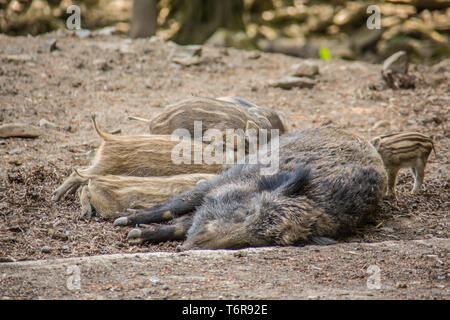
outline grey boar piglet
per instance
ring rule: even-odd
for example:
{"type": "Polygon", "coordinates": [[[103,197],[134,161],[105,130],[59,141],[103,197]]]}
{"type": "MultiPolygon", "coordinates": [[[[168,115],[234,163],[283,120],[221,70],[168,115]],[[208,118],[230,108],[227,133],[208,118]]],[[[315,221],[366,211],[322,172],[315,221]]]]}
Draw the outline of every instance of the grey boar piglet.
{"type": "Polygon", "coordinates": [[[377,214],[382,197],[386,189],[387,175],[380,156],[372,145],[362,137],[340,129],[329,127],[320,127],[286,134],[280,138],[279,148],[271,151],[274,156],[278,150],[278,171],[272,175],[261,175],[263,164],[238,164],[223,172],[217,177],[200,184],[190,190],[167,201],[136,214],[116,219],[114,224],[119,226],[155,223],[174,219],[173,225],[155,225],[147,229],[132,229],[128,235],[129,241],[133,243],[147,242],[158,242],[181,238],[185,240],[179,250],[200,249],[234,249],[248,247],[302,245],[310,243],[329,244],[355,231],[356,227],[365,222],[377,214]]]}
{"type": "Polygon", "coordinates": [[[414,178],[414,186],[411,192],[415,194],[419,193],[423,182],[425,169],[431,150],[435,150],[433,142],[431,138],[423,134],[416,132],[406,132],[404,133],[395,133],[376,137],[371,140],[371,142],[377,150],[381,156],[388,175],[388,183],[387,196],[396,198],[395,188],[397,175],[400,169],[405,168],[410,168],[414,178]]]}
{"type": "Polygon", "coordinates": [[[194,121],[201,121],[202,125],[202,137],[204,132],[210,129],[215,129],[220,130],[224,135],[227,129],[241,130],[245,131],[249,124],[253,127],[259,129],[279,129],[279,136],[285,132],[285,128],[279,115],[271,109],[257,106],[240,98],[234,97],[209,98],[203,97],[193,97],[168,106],[159,114],[149,120],[137,117],[128,117],[130,119],[149,123],[150,134],[171,134],[178,129],[187,129],[194,138],[194,121]]]}
{"type": "MultiPolygon", "coordinates": [[[[194,151],[203,148],[203,143],[196,141],[183,139],[180,141],[169,135],[146,135],[140,136],[136,135],[118,136],[105,133],[99,129],[96,121],[95,116],[92,116],[94,127],[98,134],[103,140],[90,167],[86,169],[78,169],[79,173],[86,176],[117,175],[134,176],[138,177],[157,176],[168,176],[191,173],[217,173],[222,170],[222,164],[208,164],[204,161],[198,164],[192,163],[174,163],[172,160],[172,152],[174,148],[186,150],[191,150],[190,158],[194,160],[194,151]]],[[[74,172],[64,181],[64,183],[54,191],[52,199],[58,201],[68,192],[75,192],[86,180],[74,172]]]]}
{"type": "Polygon", "coordinates": [[[180,194],[192,188],[197,184],[212,178],[217,175],[200,173],[177,175],[166,177],[136,177],[111,175],[101,176],[87,176],[76,171],[80,177],[89,181],[88,184],[83,186],[80,193],[80,199],[82,211],[81,218],[90,218],[94,212],[105,219],[110,219],[117,218],[119,213],[122,213],[128,209],[141,209],[153,206],[166,200],[175,195],[180,194]]]}

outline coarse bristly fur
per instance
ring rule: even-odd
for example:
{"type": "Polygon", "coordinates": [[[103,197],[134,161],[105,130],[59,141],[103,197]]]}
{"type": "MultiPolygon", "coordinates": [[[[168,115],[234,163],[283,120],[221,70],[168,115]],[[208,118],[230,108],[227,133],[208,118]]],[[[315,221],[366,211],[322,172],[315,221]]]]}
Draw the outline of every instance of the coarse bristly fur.
{"type": "Polygon", "coordinates": [[[431,150],[434,150],[434,145],[431,138],[423,134],[416,132],[405,132],[403,133],[395,133],[376,137],[371,140],[371,142],[377,150],[381,156],[388,175],[388,186],[387,195],[396,198],[395,187],[397,175],[400,169],[405,168],[410,168],[414,178],[414,186],[411,192],[415,194],[419,193],[423,182],[425,169],[431,150]]]}
{"type": "MultiPolygon", "coordinates": [[[[260,129],[279,129],[279,136],[285,132],[285,128],[279,115],[273,109],[257,106],[238,97],[223,97],[219,98],[193,97],[168,106],[159,114],[148,121],[151,134],[171,134],[177,129],[187,129],[194,138],[194,121],[202,121],[202,134],[209,129],[215,129],[219,130],[225,134],[227,129],[241,130],[245,131],[249,124],[254,127],[260,129]]],[[[131,118],[142,121],[143,119],[135,117],[131,118]]]]}
{"type": "Polygon", "coordinates": [[[314,243],[323,244],[342,237],[354,231],[358,225],[377,213],[379,205],[386,188],[387,176],[380,156],[372,145],[362,138],[346,131],[329,127],[320,127],[284,135],[280,140],[279,153],[279,171],[273,176],[262,176],[260,172],[261,165],[255,164],[235,165],[223,172],[217,177],[207,181],[180,195],[136,215],[116,219],[115,225],[133,225],[158,222],[175,219],[174,224],[169,226],[160,225],[147,229],[133,229],[128,235],[130,242],[157,242],[175,239],[186,239],[180,250],[234,248],[277,245],[281,246],[314,243]]]}
{"type": "MultiPolygon", "coordinates": [[[[120,175],[141,177],[154,176],[168,176],[191,173],[217,173],[222,170],[222,165],[218,164],[212,164],[208,165],[204,161],[200,164],[190,163],[183,163],[177,164],[172,161],[172,150],[177,146],[188,144],[187,149],[192,150],[191,159],[194,159],[194,150],[197,148],[203,148],[203,144],[198,141],[191,141],[185,140],[179,141],[175,140],[169,135],[118,136],[105,133],[99,129],[94,116],[93,117],[94,127],[98,134],[103,140],[90,167],[86,169],[79,169],[80,173],[88,176],[93,175],[120,175]]],[[[77,190],[79,186],[87,181],[74,172],[65,182],[53,192],[53,200],[58,201],[68,192],[73,192],[77,190]]]]}

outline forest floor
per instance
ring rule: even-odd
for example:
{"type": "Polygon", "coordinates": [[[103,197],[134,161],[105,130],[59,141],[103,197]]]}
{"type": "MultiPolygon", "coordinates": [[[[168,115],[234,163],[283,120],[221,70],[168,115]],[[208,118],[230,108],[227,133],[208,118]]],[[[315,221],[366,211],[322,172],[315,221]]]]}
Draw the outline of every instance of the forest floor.
{"type": "Polygon", "coordinates": [[[193,65],[174,63],[174,46],[158,40],[130,40],[115,36],[93,36],[82,38],[63,32],[34,37],[8,37],[0,34],[0,124],[18,122],[45,127],[45,133],[36,139],[11,138],[0,140],[0,263],[0,298],[224,298],[408,298],[449,299],[449,256],[450,133],[448,129],[450,98],[450,59],[433,66],[412,65],[409,72],[416,77],[415,89],[397,90],[382,88],[381,66],[359,62],[311,60],[321,69],[313,88],[286,90],[269,86],[270,81],[289,75],[293,66],[303,60],[282,55],[203,47],[202,55],[193,65]],[[418,131],[433,137],[436,153],[430,155],[422,194],[410,195],[414,179],[406,169],[400,173],[397,188],[398,200],[384,200],[378,219],[338,245],[323,247],[315,246],[190,253],[174,254],[178,241],[156,245],[129,245],[125,239],[129,229],[113,227],[112,223],[96,217],[89,221],[79,220],[80,206],[76,193],[55,204],[51,199],[51,193],[76,168],[89,166],[88,154],[98,141],[90,119],[91,113],[97,113],[100,126],[109,132],[121,128],[121,134],[147,134],[147,126],[127,120],[128,115],[149,118],[161,111],[163,107],[192,95],[209,97],[238,96],[258,105],[271,107],[283,115],[290,130],[330,124],[338,125],[368,138],[397,131],[418,131]],[[43,271],[71,264],[81,265],[83,294],[76,294],[66,288],[55,290],[56,277],[67,277],[65,271],[53,277],[43,271]],[[130,284],[108,283],[111,263],[115,272],[127,272],[142,280],[138,285],[149,290],[137,293],[129,288],[130,284]],[[354,286],[365,286],[368,278],[367,268],[372,265],[380,267],[382,290],[357,291],[354,286]],[[56,39],[56,50],[49,50],[50,39],[56,39]],[[84,281],[84,266],[92,271],[84,281]],[[148,276],[169,280],[151,281],[148,276]],[[158,286],[165,281],[168,285],[163,289],[158,286]],[[99,256],[87,261],[87,256],[99,256]]]}

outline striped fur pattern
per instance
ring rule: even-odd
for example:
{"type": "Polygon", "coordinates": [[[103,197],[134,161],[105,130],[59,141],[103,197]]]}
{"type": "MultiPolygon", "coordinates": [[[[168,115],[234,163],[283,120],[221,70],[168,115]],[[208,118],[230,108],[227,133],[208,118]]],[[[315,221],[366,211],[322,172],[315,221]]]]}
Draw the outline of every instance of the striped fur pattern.
{"type": "Polygon", "coordinates": [[[256,106],[240,98],[229,97],[225,97],[217,99],[202,97],[193,97],[195,98],[186,99],[174,104],[167,106],[163,112],[149,120],[151,134],[172,134],[174,130],[181,128],[187,129],[193,137],[194,133],[194,121],[202,121],[202,134],[209,129],[217,129],[224,133],[228,129],[241,130],[245,131],[249,126],[254,128],[265,129],[278,129],[280,135],[284,133],[285,129],[279,116],[271,109],[256,106]]]}
{"type": "Polygon", "coordinates": [[[117,217],[128,209],[141,209],[150,207],[167,200],[173,196],[184,192],[194,187],[199,183],[215,177],[215,174],[196,173],[157,177],[140,177],[109,175],[85,175],[75,170],[75,171],[83,180],[88,180],[88,184],[82,187],[80,195],[80,199],[82,212],[81,217],[86,219],[90,218],[94,212],[99,216],[105,219],[112,219],[117,217]]]}
{"type": "Polygon", "coordinates": [[[396,133],[375,137],[371,142],[382,157],[388,176],[388,195],[395,197],[395,190],[396,178],[399,170],[403,168],[410,168],[415,180],[414,186],[412,190],[413,195],[419,193],[424,179],[424,172],[427,161],[432,149],[435,151],[433,142],[431,138],[423,134],[416,132],[406,132],[404,133],[396,133]]]}
{"type": "MultiPolygon", "coordinates": [[[[215,174],[221,171],[223,167],[221,164],[207,164],[204,160],[201,164],[191,163],[185,163],[177,164],[172,161],[172,151],[176,146],[187,150],[191,150],[191,159],[194,159],[194,151],[204,147],[201,142],[192,140],[185,140],[179,141],[173,140],[170,135],[145,135],[141,136],[135,135],[117,136],[105,133],[99,129],[94,115],[93,120],[94,127],[99,136],[103,140],[90,167],[85,169],[80,169],[79,173],[86,176],[93,176],[116,175],[140,177],[159,176],[168,176],[192,173],[208,173],[215,174]]],[[[65,194],[74,192],[87,180],[82,178],[74,172],[53,193],[52,199],[58,202],[65,194]]]]}

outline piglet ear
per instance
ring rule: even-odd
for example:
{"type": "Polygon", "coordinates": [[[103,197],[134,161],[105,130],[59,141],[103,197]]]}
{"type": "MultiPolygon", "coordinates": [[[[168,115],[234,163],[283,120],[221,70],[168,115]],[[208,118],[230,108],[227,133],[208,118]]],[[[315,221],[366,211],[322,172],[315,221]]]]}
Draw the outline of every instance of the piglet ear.
{"type": "Polygon", "coordinates": [[[381,138],[380,137],[377,137],[373,138],[370,142],[375,148],[379,148],[378,147],[381,141],[381,138]]]}
{"type": "Polygon", "coordinates": [[[286,196],[292,196],[300,194],[304,192],[306,187],[310,184],[311,177],[311,173],[310,169],[299,166],[288,181],[282,186],[282,194],[286,196]]]}
{"type": "Polygon", "coordinates": [[[257,130],[256,131],[257,133],[260,129],[260,127],[253,121],[252,120],[248,120],[246,124],[245,132],[247,132],[251,129],[257,130]]]}

